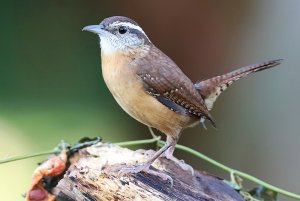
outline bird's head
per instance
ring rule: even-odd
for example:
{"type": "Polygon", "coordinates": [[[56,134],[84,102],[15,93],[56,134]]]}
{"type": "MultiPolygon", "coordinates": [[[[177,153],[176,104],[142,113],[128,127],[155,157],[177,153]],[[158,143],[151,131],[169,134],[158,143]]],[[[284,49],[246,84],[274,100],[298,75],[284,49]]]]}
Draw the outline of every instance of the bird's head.
{"type": "Polygon", "coordinates": [[[107,53],[111,53],[118,50],[131,50],[142,46],[151,44],[150,40],[142,29],[135,21],[130,19],[126,17],[118,16],[115,16],[104,19],[99,25],[90,25],[83,28],[83,31],[87,31],[98,34],[100,38],[100,46],[103,52],[107,53]]]}

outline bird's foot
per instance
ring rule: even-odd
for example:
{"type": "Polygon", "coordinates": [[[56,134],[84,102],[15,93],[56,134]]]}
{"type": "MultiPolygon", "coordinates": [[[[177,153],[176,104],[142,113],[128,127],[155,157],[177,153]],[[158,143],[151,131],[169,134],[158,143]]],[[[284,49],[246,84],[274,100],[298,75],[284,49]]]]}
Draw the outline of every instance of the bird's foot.
{"type": "Polygon", "coordinates": [[[193,167],[188,164],[185,163],[184,160],[180,160],[175,157],[171,154],[168,154],[168,152],[166,152],[161,156],[164,157],[172,161],[177,165],[184,170],[188,171],[192,174],[190,175],[194,175],[194,171],[193,167]]]}
{"type": "Polygon", "coordinates": [[[171,183],[171,187],[173,184],[173,180],[168,174],[160,172],[150,169],[150,165],[149,165],[146,163],[141,163],[143,164],[131,165],[122,165],[110,166],[104,169],[104,173],[108,174],[117,173],[118,178],[119,177],[122,177],[126,175],[135,174],[142,172],[159,177],[160,178],[165,181],[169,181],[171,183]]]}

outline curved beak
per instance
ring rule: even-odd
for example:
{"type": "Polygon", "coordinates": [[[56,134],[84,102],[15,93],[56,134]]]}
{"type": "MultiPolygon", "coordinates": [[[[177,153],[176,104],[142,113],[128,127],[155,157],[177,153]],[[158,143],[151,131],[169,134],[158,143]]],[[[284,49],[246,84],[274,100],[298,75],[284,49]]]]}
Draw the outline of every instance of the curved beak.
{"type": "Polygon", "coordinates": [[[88,25],[90,26],[86,26],[81,30],[84,31],[88,31],[96,34],[100,34],[105,32],[104,27],[101,25],[88,25]]]}

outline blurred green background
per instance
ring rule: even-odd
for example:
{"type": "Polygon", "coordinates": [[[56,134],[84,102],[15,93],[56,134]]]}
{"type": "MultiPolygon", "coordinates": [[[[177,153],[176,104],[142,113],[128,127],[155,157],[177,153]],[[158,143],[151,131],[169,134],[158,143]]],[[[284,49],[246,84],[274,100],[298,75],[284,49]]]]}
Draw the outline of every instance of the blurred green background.
{"type": "MultiPolygon", "coordinates": [[[[193,148],[231,167],[250,173],[270,183],[300,194],[300,135],[299,131],[300,113],[299,105],[300,95],[299,63],[300,59],[300,2],[296,0],[255,0],[241,1],[237,0],[219,1],[215,0],[155,1],[105,1],[93,0],[87,1],[72,0],[31,1],[1,1],[0,11],[1,15],[0,24],[0,157],[29,153],[52,149],[62,139],[73,143],[83,136],[101,136],[107,141],[123,141],[150,138],[147,128],[131,118],[118,106],[107,89],[101,76],[98,39],[96,35],[81,31],[83,26],[99,23],[103,18],[114,15],[123,15],[135,19],[143,28],[154,43],[175,61],[193,81],[207,78],[232,70],[237,67],[275,58],[285,58],[283,64],[276,68],[256,74],[240,81],[229,89],[219,98],[212,113],[219,129],[204,130],[201,126],[186,130],[181,138],[180,143],[193,148]]],[[[9,201],[22,200],[21,194],[25,192],[29,184],[31,175],[37,163],[46,157],[40,157],[8,164],[0,165],[0,199],[9,201]]],[[[227,174],[208,164],[187,154],[177,151],[175,155],[191,164],[197,169],[204,170],[222,177],[228,178],[227,174]]],[[[290,200],[283,196],[281,200],[290,200]]]]}

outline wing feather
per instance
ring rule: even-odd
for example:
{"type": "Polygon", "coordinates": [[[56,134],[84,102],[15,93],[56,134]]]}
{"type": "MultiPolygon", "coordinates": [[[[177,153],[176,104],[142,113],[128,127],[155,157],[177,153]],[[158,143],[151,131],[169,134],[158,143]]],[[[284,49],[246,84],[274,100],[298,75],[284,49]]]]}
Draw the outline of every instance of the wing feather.
{"type": "Polygon", "coordinates": [[[139,64],[137,74],[141,77],[146,91],[154,97],[160,102],[174,111],[177,112],[189,114],[201,118],[207,118],[215,125],[202,97],[188,77],[181,71],[173,61],[156,47],[150,47],[152,48],[147,57],[140,58],[140,61],[135,61],[139,64]]]}

